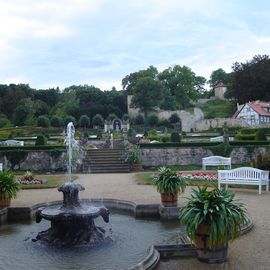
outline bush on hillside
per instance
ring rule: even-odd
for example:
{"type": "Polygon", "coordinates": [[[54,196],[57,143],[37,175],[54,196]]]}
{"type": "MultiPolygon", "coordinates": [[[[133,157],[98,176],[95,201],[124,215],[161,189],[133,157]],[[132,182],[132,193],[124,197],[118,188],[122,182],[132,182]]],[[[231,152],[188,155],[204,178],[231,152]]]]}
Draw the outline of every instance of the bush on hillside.
{"type": "Polygon", "coordinates": [[[92,118],[92,122],[93,126],[97,126],[102,127],[104,124],[104,120],[101,114],[97,114],[92,118]]]}
{"type": "Polygon", "coordinates": [[[38,135],[36,140],[35,143],[36,146],[46,145],[47,140],[45,136],[43,135],[38,135]]]}
{"type": "Polygon", "coordinates": [[[145,123],[145,119],[144,119],[143,115],[140,114],[136,116],[135,119],[135,124],[138,125],[143,125],[145,123]]]}
{"type": "Polygon", "coordinates": [[[180,120],[180,119],[177,113],[174,113],[170,116],[169,120],[171,124],[174,124],[179,122],[180,120]]]}

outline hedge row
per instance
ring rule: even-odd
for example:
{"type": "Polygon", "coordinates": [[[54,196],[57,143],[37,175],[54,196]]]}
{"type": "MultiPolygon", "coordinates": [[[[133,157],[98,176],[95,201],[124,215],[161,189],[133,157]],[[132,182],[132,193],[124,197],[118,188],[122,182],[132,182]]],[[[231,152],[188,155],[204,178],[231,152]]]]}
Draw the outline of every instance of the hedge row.
{"type": "Polygon", "coordinates": [[[264,132],[266,133],[264,134],[270,135],[270,129],[269,127],[266,127],[262,128],[244,128],[240,130],[241,134],[247,134],[245,135],[254,134],[260,130],[264,132]]]}
{"type": "Polygon", "coordinates": [[[33,145],[29,145],[25,146],[0,146],[0,151],[14,150],[18,151],[25,150],[66,150],[66,146],[64,145],[41,145],[37,146],[33,145]]]}
{"type": "MultiPolygon", "coordinates": [[[[185,143],[162,143],[144,144],[140,144],[138,145],[142,148],[164,148],[169,147],[167,148],[174,147],[202,147],[215,146],[221,144],[220,142],[189,142],[185,143]]],[[[269,142],[267,141],[233,141],[235,142],[230,142],[230,145],[233,146],[239,146],[258,145],[269,146],[269,142]]]]}

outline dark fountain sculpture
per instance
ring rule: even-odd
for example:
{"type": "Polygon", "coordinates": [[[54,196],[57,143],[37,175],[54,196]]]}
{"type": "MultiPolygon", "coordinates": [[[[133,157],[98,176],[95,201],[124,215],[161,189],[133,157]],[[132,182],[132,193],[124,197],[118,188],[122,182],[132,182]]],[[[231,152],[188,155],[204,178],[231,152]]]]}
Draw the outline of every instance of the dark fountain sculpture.
{"type": "Polygon", "coordinates": [[[39,232],[35,240],[36,241],[61,247],[78,246],[94,246],[105,240],[105,230],[102,228],[95,225],[94,219],[101,216],[106,223],[109,222],[109,212],[107,208],[103,207],[97,207],[86,205],[81,205],[79,201],[79,191],[84,190],[83,186],[77,183],[71,182],[66,182],[57,189],[63,193],[63,202],[62,206],[56,207],[39,208],[36,214],[36,222],[38,223],[43,219],[51,221],[51,227],[45,231],[39,232]]]}

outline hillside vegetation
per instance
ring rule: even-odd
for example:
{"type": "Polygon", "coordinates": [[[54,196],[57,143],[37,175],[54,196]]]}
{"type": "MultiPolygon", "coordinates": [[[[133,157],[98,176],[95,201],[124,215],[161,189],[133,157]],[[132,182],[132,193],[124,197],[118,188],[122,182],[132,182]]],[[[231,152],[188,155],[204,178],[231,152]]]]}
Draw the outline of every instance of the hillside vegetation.
{"type": "Polygon", "coordinates": [[[227,100],[211,100],[207,102],[208,103],[197,105],[197,107],[198,107],[203,111],[205,119],[218,118],[223,118],[232,117],[235,111],[235,109],[232,103],[233,102],[231,102],[227,100]]]}

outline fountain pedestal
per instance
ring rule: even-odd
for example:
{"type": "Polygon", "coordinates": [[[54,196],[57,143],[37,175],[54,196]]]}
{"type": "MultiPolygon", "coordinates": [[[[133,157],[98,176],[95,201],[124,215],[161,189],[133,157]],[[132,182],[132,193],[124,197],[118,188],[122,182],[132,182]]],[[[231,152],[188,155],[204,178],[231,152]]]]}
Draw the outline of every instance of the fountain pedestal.
{"type": "Polygon", "coordinates": [[[51,221],[51,226],[48,230],[40,232],[37,236],[35,240],[47,244],[58,246],[79,246],[83,245],[92,246],[99,244],[105,239],[105,230],[95,225],[94,219],[101,216],[105,222],[109,222],[109,212],[107,208],[103,207],[96,207],[80,204],[78,195],[80,191],[85,189],[82,185],[72,182],[68,182],[61,185],[57,190],[63,192],[63,202],[62,206],[55,208],[56,207],[39,208],[36,214],[36,222],[38,223],[43,219],[51,221]]]}

